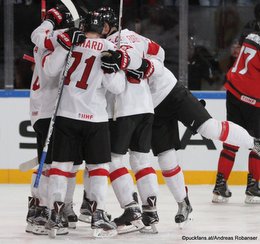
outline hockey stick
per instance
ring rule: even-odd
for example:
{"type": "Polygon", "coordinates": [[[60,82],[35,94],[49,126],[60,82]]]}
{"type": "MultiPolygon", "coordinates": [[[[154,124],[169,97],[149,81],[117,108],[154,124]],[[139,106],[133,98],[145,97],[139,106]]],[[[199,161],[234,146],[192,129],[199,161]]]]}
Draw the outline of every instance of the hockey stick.
{"type": "MultiPolygon", "coordinates": [[[[119,19],[118,32],[118,36],[117,49],[120,49],[121,35],[122,25],[122,21],[123,5],[123,0],[120,0],[119,15],[119,19]]],[[[114,106],[113,117],[113,121],[116,121],[116,116],[117,104],[117,100],[115,95],[114,106]]]]}
{"type": "Polygon", "coordinates": [[[118,33],[118,39],[117,48],[120,49],[121,34],[122,26],[122,22],[123,6],[123,0],[120,0],[119,16],[119,20],[118,33]]]}
{"type": "MultiPolygon", "coordinates": [[[[34,183],[34,187],[36,188],[38,187],[43,168],[44,163],[46,158],[51,137],[53,130],[56,117],[58,110],[64,85],[64,81],[67,75],[70,66],[70,62],[72,57],[73,45],[72,45],[67,56],[66,61],[66,65],[64,70],[63,75],[59,83],[58,92],[54,108],[54,112],[51,118],[51,120],[49,126],[48,133],[46,138],[45,143],[41,156],[38,170],[36,178],[34,183]]],[[[74,22],[74,26],[78,28],[79,26],[79,16],[77,11],[74,5],[71,0],[61,0],[62,2],[67,8],[70,12],[72,16],[74,22]]]]}
{"type": "Polygon", "coordinates": [[[38,165],[38,157],[36,157],[32,159],[22,163],[19,165],[19,169],[21,172],[25,172],[33,168],[38,165]]]}
{"type": "Polygon", "coordinates": [[[46,0],[41,0],[41,20],[44,21],[46,14],[46,0]]]}

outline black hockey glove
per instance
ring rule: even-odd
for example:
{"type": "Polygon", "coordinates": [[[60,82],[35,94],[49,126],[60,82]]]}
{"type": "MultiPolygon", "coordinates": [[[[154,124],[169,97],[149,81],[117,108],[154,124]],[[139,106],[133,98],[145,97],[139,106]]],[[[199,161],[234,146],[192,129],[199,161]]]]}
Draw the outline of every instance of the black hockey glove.
{"type": "Polygon", "coordinates": [[[143,59],[142,62],[141,66],[136,70],[127,70],[126,75],[128,79],[129,82],[134,83],[140,83],[140,79],[144,79],[148,78],[153,74],[154,70],[154,66],[152,62],[151,62],[147,59],[143,59]],[[139,82],[137,82],[138,80],[139,82]]]}
{"type": "Polygon", "coordinates": [[[102,52],[101,63],[101,68],[103,69],[104,73],[111,73],[116,72],[119,70],[125,70],[129,63],[130,59],[128,55],[125,51],[121,50],[114,51],[112,50],[107,50],[109,51],[104,51],[102,52]]]}
{"type": "Polygon", "coordinates": [[[58,35],[57,40],[58,43],[64,48],[69,51],[72,45],[74,45],[79,44],[84,42],[86,38],[85,33],[81,31],[77,28],[73,27],[63,33],[58,35]]]}

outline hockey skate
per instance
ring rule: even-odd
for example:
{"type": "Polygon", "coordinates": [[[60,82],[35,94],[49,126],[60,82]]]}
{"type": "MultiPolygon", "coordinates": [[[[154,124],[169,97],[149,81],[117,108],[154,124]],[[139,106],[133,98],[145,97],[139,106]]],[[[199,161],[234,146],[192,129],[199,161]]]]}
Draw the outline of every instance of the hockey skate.
{"type": "Polygon", "coordinates": [[[58,233],[57,233],[58,231],[60,235],[63,234],[63,235],[68,234],[68,228],[66,227],[64,227],[64,225],[62,222],[62,218],[64,206],[65,204],[62,202],[57,201],[55,202],[54,203],[54,209],[51,210],[51,214],[50,217],[45,225],[45,227],[48,231],[48,234],[50,238],[55,238],[58,233]]]}
{"type": "Polygon", "coordinates": [[[137,202],[135,201],[133,201],[133,202],[125,206],[124,210],[125,209],[123,214],[117,218],[116,217],[113,221],[116,225],[118,234],[123,234],[132,232],[140,230],[144,228],[144,225],[142,221],[142,215],[141,210],[137,202]]]}
{"type": "MultiPolygon", "coordinates": [[[[94,201],[90,201],[86,196],[85,190],[84,192],[83,201],[80,210],[80,214],[78,220],[87,223],[91,224],[92,215],[96,208],[96,202],[94,201]]],[[[110,222],[111,220],[111,215],[105,212],[105,213],[108,218],[110,222]]]]}
{"type": "Polygon", "coordinates": [[[178,202],[178,211],[176,215],[175,216],[175,221],[178,225],[181,230],[188,222],[192,220],[191,215],[190,215],[193,210],[189,200],[188,195],[187,195],[182,202],[178,202]]]}
{"type": "Polygon", "coordinates": [[[212,202],[215,203],[227,203],[229,198],[232,196],[232,193],[229,191],[228,186],[224,177],[223,174],[219,173],[218,172],[215,186],[213,190],[213,197],[212,202]]]}
{"type": "Polygon", "coordinates": [[[250,204],[259,204],[260,202],[260,193],[259,182],[258,182],[254,179],[253,178],[251,174],[248,174],[247,187],[245,193],[246,194],[245,203],[250,204]]]}
{"type": "Polygon", "coordinates": [[[158,213],[157,215],[156,203],[157,199],[156,196],[152,196],[147,198],[148,205],[143,205],[142,208],[143,211],[142,216],[142,220],[145,226],[144,228],[139,231],[142,233],[146,233],[157,234],[158,232],[157,227],[156,229],[156,224],[158,224],[159,220],[158,213]]]}
{"type": "Polygon", "coordinates": [[[35,217],[33,221],[33,226],[32,233],[38,235],[47,235],[48,233],[45,227],[46,222],[47,223],[49,216],[49,211],[47,207],[39,206],[37,206],[36,209],[35,217]]]}
{"type": "Polygon", "coordinates": [[[81,221],[87,223],[91,223],[91,221],[92,215],[96,208],[96,202],[92,201],[89,200],[86,196],[86,192],[84,191],[83,201],[80,210],[79,221],[81,221]]]}
{"type": "Polygon", "coordinates": [[[68,222],[68,227],[72,229],[76,229],[76,223],[78,222],[78,218],[73,209],[73,204],[71,201],[70,203],[66,203],[63,210],[63,215],[66,222],[68,222]]]}
{"type": "Polygon", "coordinates": [[[259,156],[260,156],[260,139],[258,138],[254,138],[254,146],[252,150],[259,156]]]}
{"type": "Polygon", "coordinates": [[[36,206],[39,205],[39,199],[32,197],[29,196],[28,199],[28,210],[27,214],[26,219],[27,224],[25,232],[26,231],[28,233],[32,233],[33,229],[33,221],[35,216],[36,206]]]}
{"type": "Polygon", "coordinates": [[[107,237],[112,237],[116,235],[117,235],[116,225],[112,222],[110,222],[106,214],[103,210],[97,209],[93,212],[91,222],[91,228],[94,230],[93,235],[93,236],[98,238],[107,237]]]}

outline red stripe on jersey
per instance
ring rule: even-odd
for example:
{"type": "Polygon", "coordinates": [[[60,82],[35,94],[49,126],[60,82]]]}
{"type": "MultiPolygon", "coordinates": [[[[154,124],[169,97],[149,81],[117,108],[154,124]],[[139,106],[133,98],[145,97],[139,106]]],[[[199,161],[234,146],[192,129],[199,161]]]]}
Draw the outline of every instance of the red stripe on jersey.
{"type": "Polygon", "coordinates": [[[159,51],[160,47],[158,44],[152,41],[151,41],[148,46],[148,49],[147,54],[152,55],[157,55],[159,51]]]}
{"type": "Polygon", "coordinates": [[[120,168],[110,173],[109,177],[110,176],[111,183],[112,182],[118,178],[129,173],[127,168],[125,167],[121,168],[120,168]]]}
{"type": "Polygon", "coordinates": [[[72,178],[76,177],[76,173],[66,172],[56,168],[51,168],[49,171],[49,176],[54,175],[64,176],[68,178],[72,178]]]}
{"type": "Polygon", "coordinates": [[[162,175],[165,177],[171,177],[179,173],[181,170],[180,166],[179,165],[177,166],[173,169],[169,170],[164,170],[162,171],[162,175]]]}
{"type": "Polygon", "coordinates": [[[228,121],[222,121],[222,129],[219,140],[224,141],[226,140],[229,133],[229,125],[228,121]]]}
{"type": "Polygon", "coordinates": [[[105,169],[99,168],[101,169],[97,169],[89,171],[89,177],[98,176],[109,176],[109,172],[105,169]]]}
{"type": "Polygon", "coordinates": [[[52,41],[50,39],[46,37],[44,41],[44,44],[45,48],[51,51],[54,51],[54,47],[52,41]]]}
{"type": "Polygon", "coordinates": [[[49,53],[43,57],[42,62],[42,66],[43,68],[46,60],[46,59],[51,53],[49,53]]]}
{"type": "Polygon", "coordinates": [[[136,180],[138,180],[143,177],[149,174],[156,174],[155,170],[151,167],[146,167],[148,168],[145,168],[141,170],[135,174],[136,180]]]}

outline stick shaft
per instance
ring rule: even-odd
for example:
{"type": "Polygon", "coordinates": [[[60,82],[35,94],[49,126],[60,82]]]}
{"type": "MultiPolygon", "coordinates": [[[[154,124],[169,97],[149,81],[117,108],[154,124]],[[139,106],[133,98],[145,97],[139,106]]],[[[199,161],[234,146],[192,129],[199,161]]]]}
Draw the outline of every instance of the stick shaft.
{"type": "Polygon", "coordinates": [[[43,21],[45,19],[46,11],[46,0],[41,0],[41,20],[43,21]]]}

